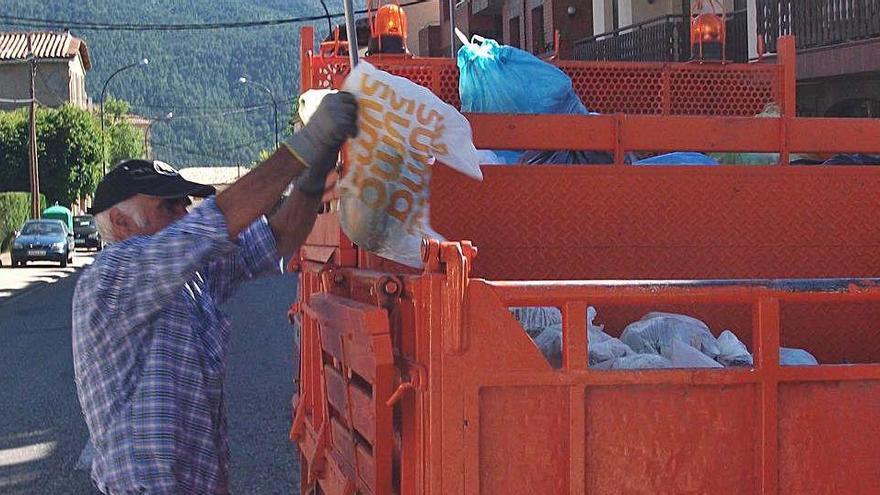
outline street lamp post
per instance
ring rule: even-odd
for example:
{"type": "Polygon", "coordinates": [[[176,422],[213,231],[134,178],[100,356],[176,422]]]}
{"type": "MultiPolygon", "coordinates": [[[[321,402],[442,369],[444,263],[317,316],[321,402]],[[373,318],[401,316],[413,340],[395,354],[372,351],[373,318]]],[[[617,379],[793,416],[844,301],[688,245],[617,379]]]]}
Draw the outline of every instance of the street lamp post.
{"type": "Polygon", "coordinates": [[[173,117],[173,112],[169,112],[163,116],[152,119],[148,125],[145,130],[144,137],[144,148],[146,159],[150,160],[150,150],[148,142],[152,127],[159,122],[166,122],[170,121],[173,117]]]}
{"type": "Polygon", "coordinates": [[[149,61],[147,58],[143,58],[143,59],[135,63],[122,67],[111,74],[105,81],[101,91],[100,100],[101,139],[101,145],[103,169],[103,173],[106,174],[107,162],[106,156],[105,135],[104,104],[105,94],[109,83],[115,76],[124,71],[136,67],[148,65],[149,61]]]}
{"type": "Polygon", "coordinates": [[[274,129],[274,140],[276,150],[279,144],[278,117],[278,111],[277,102],[271,90],[266,86],[242,76],[238,79],[241,84],[250,84],[255,86],[266,92],[270,97],[272,101],[273,107],[274,129]]]}

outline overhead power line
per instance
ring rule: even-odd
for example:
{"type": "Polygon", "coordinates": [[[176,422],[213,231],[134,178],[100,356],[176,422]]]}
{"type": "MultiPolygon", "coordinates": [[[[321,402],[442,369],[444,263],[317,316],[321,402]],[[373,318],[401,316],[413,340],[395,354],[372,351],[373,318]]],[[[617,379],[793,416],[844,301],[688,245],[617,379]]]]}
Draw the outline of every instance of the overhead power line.
{"type": "MultiPolygon", "coordinates": [[[[10,25],[37,28],[53,28],[53,27],[108,31],[177,31],[208,30],[240,28],[268,27],[314,21],[330,18],[344,17],[344,13],[339,12],[327,14],[319,14],[308,16],[252,21],[222,22],[206,23],[156,24],[114,23],[82,21],[75,21],[67,19],[53,19],[6,15],[0,15],[0,22],[10,25]]],[[[403,7],[424,3],[432,0],[413,0],[399,4],[403,7]]],[[[367,13],[367,9],[362,9],[355,12],[357,14],[367,13]]]]}
{"type": "MultiPolygon", "coordinates": [[[[197,105],[180,105],[172,103],[160,104],[154,102],[142,103],[138,103],[128,102],[133,108],[146,109],[172,110],[176,111],[181,110],[213,110],[217,111],[236,110],[244,108],[262,108],[271,107],[273,103],[267,103],[246,107],[239,106],[197,105]]],[[[280,105],[297,101],[297,98],[285,98],[276,102],[280,105]]]]}
{"type": "Polygon", "coordinates": [[[151,141],[152,145],[168,149],[196,155],[204,154],[230,152],[253,147],[257,145],[262,145],[268,142],[272,142],[273,134],[269,134],[251,141],[237,143],[221,147],[212,146],[204,148],[191,148],[187,147],[155,140],[151,141]]]}
{"type": "Polygon", "coordinates": [[[267,108],[273,106],[270,102],[269,104],[247,107],[228,109],[216,111],[201,112],[197,113],[174,115],[174,120],[177,120],[193,118],[214,117],[221,117],[250,112],[267,108]]]}
{"type": "Polygon", "coordinates": [[[247,151],[254,151],[258,148],[265,149],[263,143],[267,143],[271,146],[272,137],[271,135],[261,140],[257,140],[247,143],[243,143],[222,149],[199,150],[171,145],[161,142],[151,141],[152,147],[193,157],[202,158],[211,158],[220,161],[228,161],[234,152],[247,151]]]}

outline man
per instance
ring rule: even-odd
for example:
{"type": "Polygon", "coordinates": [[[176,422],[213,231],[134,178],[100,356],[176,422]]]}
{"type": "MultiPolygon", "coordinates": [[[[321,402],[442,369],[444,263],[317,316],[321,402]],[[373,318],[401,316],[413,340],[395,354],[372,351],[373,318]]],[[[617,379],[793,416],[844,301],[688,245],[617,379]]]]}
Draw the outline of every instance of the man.
{"type": "Polygon", "coordinates": [[[341,93],[327,97],[304,129],[293,136],[265,162],[215,197],[210,197],[188,214],[189,196],[210,196],[215,188],[186,181],[172,167],[160,162],[132,160],[121,163],[102,180],[97,189],[93,208],[102,237],[112,242],[82,275],[75,290],[73,305],[73,354],[78,395],[96,452],[92,466],[92,477],[99,490],[107,494],[212,494],[229,492],[229,457],[223,384],[230,322],[218,308],[243,282],[263,274],[279,271],[279,257],[295,252],[311,231],[329,172],[336,166],[339,148],[347,138],[356,136],[357,102],[351,94],[341,93]],[[286,187],[296,179],[296,190],[268,220],[263,215],[272,210],[286,187]]]}

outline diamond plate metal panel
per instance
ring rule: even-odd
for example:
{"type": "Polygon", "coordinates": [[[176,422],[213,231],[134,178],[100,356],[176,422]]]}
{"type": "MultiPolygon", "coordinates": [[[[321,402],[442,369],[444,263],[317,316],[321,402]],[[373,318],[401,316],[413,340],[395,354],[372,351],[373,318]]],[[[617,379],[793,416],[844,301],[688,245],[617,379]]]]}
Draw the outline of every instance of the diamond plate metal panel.
{"type": "MultiPolygon", "coordinates": [[[[742,116],[750,116],[761,112],[768,103],[779,102],[780,68],[776,65],[738,64],[720,65],[601,62],[580,62],[562,61],[555,64],[572,79],[572,88],[590,110],[601,113],[742,116]]],[[[398,60],[387,57],[370,59],[376,66],[393,74],[405,77],[434,91],[444,101],[460,109],[459,88],[458,84],[459,72],[453,59],[420,59],[398,60]]],[[[347,60],[339,58],[314,58],[312,64],[315,84],[319,87],[338,87],[348,72],[347,60]]]]}
{"type": "MultiPolygon", "coordinates": [[[[470,239],[479,250],[472,276],[495,280],[599,280],[872,277],[880,273],[880,174],[880,169],[778,167],[689,169],[610,167],[521,166],[517,167],[484,167],[485,182],[475,183],[441,167],[435,171],[431,204],[432,226],[449,239],[470,239]]],[[[871,304],[783,306],[782,345],[809,349],[824,363],[877,362],[880,351],[875,329],[880,328],[880,308],[871,304]]],[[[696,315],[707,318],[717,331],[730,327],[750,346],[751,310],[744,308],[735,319],[721,311],[702,311],[696,315]]],[[[645,308],[621,314],[603,311],[614,333],[654,308],[645,308]]]]}
{"type": "Polygon", "coordinates": [[[877,274],[877,248],[880,244],[880,197],[874,193],[880,186],[880,169],[765,167],[745,170],[741,168],[683,169],[658,168],[533,166],[525,167],[484,168],[485,179],[481,184],[468,180],[441,167],[435,172],[432,199],[432,225],[449,239],[471,239],[480,250],[475,266],[478,275],[490,278],[563,279],[770,278],[871,276],[877,274]]]}

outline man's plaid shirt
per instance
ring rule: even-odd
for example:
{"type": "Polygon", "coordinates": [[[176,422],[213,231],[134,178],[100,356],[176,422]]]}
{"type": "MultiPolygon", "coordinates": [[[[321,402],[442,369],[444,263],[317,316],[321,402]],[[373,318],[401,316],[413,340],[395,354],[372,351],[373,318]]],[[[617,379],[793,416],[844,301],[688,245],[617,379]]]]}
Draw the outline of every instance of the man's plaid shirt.
{"type": "Polygon", "coordinates": [[[223,387],[229,331],[228,317],[217,308],[245,281],[259,275],[280,271],[273,235],[264,217],[254,223],[234,242],[229,239],[225,219],[211,197],[184,218],[155,235],[134,237],[107,247],[78,280],[73,301],[73,355],[78,395],[96,452],[92,467],[92,479],[104,493],[197,494],[227,493],[229,489],[229,457],[226,414],[223,387]]]}

